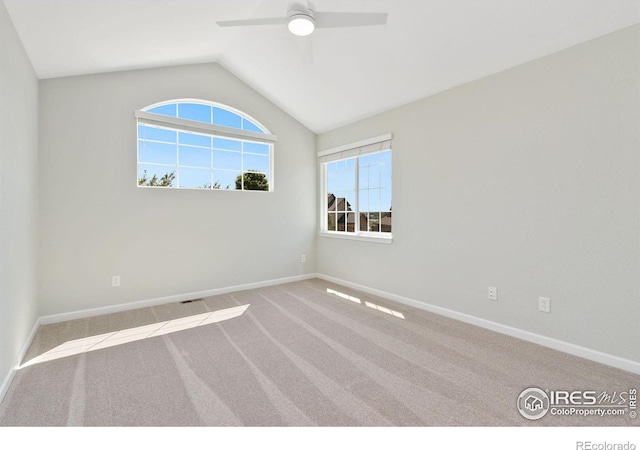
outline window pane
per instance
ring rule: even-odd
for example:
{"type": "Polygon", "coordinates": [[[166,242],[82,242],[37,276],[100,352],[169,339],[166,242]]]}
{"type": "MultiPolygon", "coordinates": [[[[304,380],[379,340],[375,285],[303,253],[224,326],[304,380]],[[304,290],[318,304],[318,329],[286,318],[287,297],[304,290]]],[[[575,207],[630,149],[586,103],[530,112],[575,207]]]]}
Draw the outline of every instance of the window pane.
{"type": "Polygon", "coordinates": [[[345,184],[344,188],[347,190],[355,190],[356,188],[356,175],[355,170],[349,170],[345,175],[345,184]]]}
{"type": "Polygon", "coordinates": [[[180,166],[190,166],[206,168],[211,168],[211,150],[203,149],[198,147],[180,146],[179,149],[179,160],[180,166]]]}
{"type": "Polygon", "coordinates": [[[372,166],[378,165],[380,162],[380,153],[374,153],[369,155],[369,165],[372,166]]]}
{"type": "Polygon", "coordinates": [[[201,104],[187,103],[179,103],[178,106],[178,117],[180,118],[192,120],[205,123],[211,123],[211,106],[201,104]]]}
{"type": "Polygon", "coordinates": [[[327,230],[332,231],[336,231],[336,214],[334,213],[329,212],[327,216],[327,230]]]}
{"type": "Polygon", "coordinates": [[[269,155],[269,144],[265,144],[252,142],[244,142],[243,146],[244,152],[255,153],[263,155],[269,155]]]}
{"type": "Polygon", "coordinates": [[[380,175],[381,173],[380,183],[381,187],[383,187],[390,188],[392,183],[391,184],[392,178],[392,172],[391,165],[385,165],[387,164],[380,166],[380,175]]]}
{"type": "Polygon", "coordinates": [[[381,192],[381,198],[380,211],[383,212],[387,211],[391,211],[392,207],[392,200],[391,189],[382,189],[381,192]]]}
{"type": "Polygon", "coordinates": [[[335,178],[335,182],[336,190],[341,191],[345,189],[346,181],[346,175],[344,171],[338,171],[336,174],[335,178]]]}
{"type": "Polygon", "coordinates": [[[160,106],[147,110],[147,112],[148,112],[156,114],[168,116],[173,117],[177,117],[176,108],[177,104],[169,104],[167,105],[160,106]]]}
{"type": "Polygon", "coordinates": [[[225,169],[234,170],[239,172],[242,168],[242,160],[240,152],[234,152],[218,150],[213,150],[213,164],[214,168],[219,169],[225,169]]]}
{"type": "Polygon", "coordinates": [[[342,212],[346,210],[346,200],[344,196],[343,192],[340,191],[335,194],[336,198],[335,203],[335,210],[338,211],[342,212]]]}
{"type": "Polygon", "coordinates": [[[333,193],[328,193],[327,204],[327,210],[330,211],[335,211],[337,206],[336,203],[337,198],[335,194],[333,193]]]}
{"type": "Polygon", "coordinates": [[[369,210],[369,194],[368,190],[361,190],[359,193],[359,210],[362,212],[368,212],[369,210]]]}
{"type": "Polygon", "coordinates": [[[232,112],[219,108],[213,107],[213,124],[220,125],[234,128],[241,129],[242,119],[240,116],[232,112]]]}
{"type": "Polygon", "coordinates": [[[391,152],[392,151],[388,150],[383,152],[380,154],[380,163],[383,164],[391,164],[391,152]]]}
{"type": "Polygon", "coordinates": [[[138,157],[139,161],[145,163],[168,164],[176,164],[176,144],[166,144],[162,143],[141,141],[139,145],[138,157]]]}
{"type": "Polygon", "coordinates": [[[347,213],[347,222],[346,231],[349,232],[355,232],[355,217],[356,217],[355,213],[347,213]]]}
{"type": "Polygon", "coordinates": [[[347,191],[346,193],[345,191],[346,206],[346,210],[349,211],[354,211],[356,210],[355,191],[347,191]]]}
{"type": "Polygon", "coordinates": [[[267,174],[269,173],[269,160],[268,156],[256,155],[248,154],[244,154],[244,162],[243,166],[246,171],[256,171],[261,172],[267,174]]]}
{"type": "Polygon", "coordinates": [[[173,179],[175,175],[175,168],[152,165],[139,164],[138,169],[138,185],[143,186],[175,187],[175,182],[173,179]]]}
{"type": "Polygon", "coordinates": [[[242,128],[245,130],[257,132],[262,133],[264,133],[262,129],[260,129],[257,125],[252,122],[248,120],[243,118],[242,123],[242,128]]]}
{"type": "Polygon", "coordinates": [[[378,232],[380,231],[379,224],[379,217],[380,217],[378,212],[370,212],[368,216],[368,231],[371,232],[378,232]]]}
{"type": "Polygon", "coordinates": [[[380,167],[378,166],[372,166],[370,167],[369,168],[369,183],[368,187],[371,188],[379,188],[380,186],[380,167]]]}
{"type": "Polygon", "coordinates": [[[236,183],[237,179],[240,175],[239,171],[235,171],[213,170],[213,176],[214,186],[219,186],[220,189],[236,190],[236,183]]]}
{"type": "Polygon", "coordinates": [[[336,214],[336,224],[337,222],[336,230],[339,231],[346,231],[346,222],[347,218],[345,213],[339,212],[337,213],[336,214]]]}
{"type": "Polygon", "coordinates": [[[184,144],[204,147],[209,148],[211,147],[212,139],[211,137],[194,133],[180,132],[178,138],[179,136],[179,143],[184,144]]]}
{"type": "Polygon", "coordinates": [[[368,231],[368,214],[364,213],[360,213],[360,226],[359,231],[365,232],[368,231]]]}
{"type": "Polygon", "coordinates": [[[392,231],[392,213],[390,212],[385,212],[381,214],[380,225],[380,231],[386,233],[391,233],[392,231]]]}
{"type": "Polygon", "coordinates": [[[143,140],[146,139],[146,131],[148,128],[147,126],[143,125],[138,125],[138,138],[139,140],[143,140]]]}
{"type": "Polygon", "coordinates": [[[266,175],[262,173],[258,172],[250,171],[245,171],[243,178],[243,190],[249,190],[268,191],[269,189],[268,179],[266,175]]]}
{"type": "Polygon", "coordinates": [[[355,166],[356,158],[351,158],[346,161],[348,171],[349,170],[355,170],[355,166]]]}
{"type": "Polygon", "coordinates": [[[242,147],[242,141],[220,138],[213,138],[213,144],[214,148],[218,149],[235,150],[240,151],[242,147]]]}
{"type": "Polygon", "coordinates": [[[145,126],[145,139],[155,141],[173,143],[177,143],[177,132],[174,130],[170,130],[162,128],[153,127],[145,126]]]}
{"type": "Polygon", "coordinates": [[[381,209],[381,189],[369,189],[369,213],[379,212],[381,209]]]}
{"type": "Polygon", "coordinates": [[[333,193],[337,191],[338,189],[338,174],[334,172],[328,172],[327,177],[327,192],[329,193],[333,193]]]}
{"type": "Polygon", "coordinates": [[[179,187],[184,188],[198,188],[209,189],[211,185],[211,173],[209,170],[199,169],[184,168],[180,168],[178,173],[179,183],[179,187]]]}
{"type": "Polygon", "coordinates": [[[359,173],[359,185],[360,189],[365,189],[369,187],[369,168],[360,166],[359,173]]]}

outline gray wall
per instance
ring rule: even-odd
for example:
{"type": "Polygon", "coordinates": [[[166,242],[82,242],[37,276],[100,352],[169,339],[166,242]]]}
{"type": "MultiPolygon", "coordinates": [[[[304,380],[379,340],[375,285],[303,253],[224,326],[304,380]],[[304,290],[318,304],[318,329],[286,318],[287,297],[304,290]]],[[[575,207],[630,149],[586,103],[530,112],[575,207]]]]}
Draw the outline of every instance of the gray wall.
{"type": "Polygon", "coordinates": [[[37,114],[38,82],[32,68],[3,3],[0,1],[0,396],[5,377],[16,362],[20,352],[27,341],[37,316],[36,288],[37,282],[37,219],[37,190],[38,182],[37,159],[37,114]]]}
{"type": "Polygon", "coordinates": [[[640,362],[640,71],[640,26],[635,26],[576,47],[426,99],[318,136],[318,151],[388,132],[394,133],[393,202],[394,225],[392,246],[318,237],[318,269],[320,273],[640,362]],[[551,314],[537,312],[538,296],[551,297],[551,314]],[[487,287],[498,287],[498,302],[487,299],[487,287]]]}
{"type": "Polygon", "coordinates": [[[41,273],[39,289],[42,315],[64,313],[300,275],[315,272],[315,227],[317,215],[315,181],[315,135],[216,63],[44,80],[40,83],[40,255],[41,273]],[[137,187],[135,110],[160,101],[181,98],[197,98],[222,103],[248,113],[280,138],[275,147],[275,192],[248,192],[150,189],[137,187]],[[121,275],[121,288],[111,288],[111,275],[121,275]],[[301,264],[301,254],[307,254],[307,263],[301,264]]]}

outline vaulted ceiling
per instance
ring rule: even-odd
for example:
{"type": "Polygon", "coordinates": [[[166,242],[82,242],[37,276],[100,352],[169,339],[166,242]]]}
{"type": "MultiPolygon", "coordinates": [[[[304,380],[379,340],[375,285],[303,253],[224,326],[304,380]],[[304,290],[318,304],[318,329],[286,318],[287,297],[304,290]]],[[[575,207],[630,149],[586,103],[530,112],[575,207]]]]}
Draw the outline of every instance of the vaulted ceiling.
{"type": "Polygon", "coordinates": [[[388,12],[388,22],[385,26],[319,29],[308,37],[296,37],[288,32],[285,25],[238,28],[220,28],[215,21],[261,17],[285,16],[290,0],[3,0],[39,78],[46,78],[201,62],[218,62],[315,132],[319,133],[336,127],[504,70],[640,22],[640,0],[314,0],[317,11],[388,12]]]}

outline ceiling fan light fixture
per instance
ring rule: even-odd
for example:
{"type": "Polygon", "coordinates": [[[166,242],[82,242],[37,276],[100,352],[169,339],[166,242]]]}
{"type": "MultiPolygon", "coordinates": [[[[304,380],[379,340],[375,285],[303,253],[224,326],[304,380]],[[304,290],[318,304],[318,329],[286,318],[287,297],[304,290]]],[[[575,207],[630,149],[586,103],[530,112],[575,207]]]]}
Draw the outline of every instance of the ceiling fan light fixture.
{"type": "Polygon", "coordinates": [[[288,23],[288,27],[291,33],[298,36],[308,36],[314,31],[315,27],[315,20],[310,15],[304,14],[297,14],[290,17],[288,23]]]}

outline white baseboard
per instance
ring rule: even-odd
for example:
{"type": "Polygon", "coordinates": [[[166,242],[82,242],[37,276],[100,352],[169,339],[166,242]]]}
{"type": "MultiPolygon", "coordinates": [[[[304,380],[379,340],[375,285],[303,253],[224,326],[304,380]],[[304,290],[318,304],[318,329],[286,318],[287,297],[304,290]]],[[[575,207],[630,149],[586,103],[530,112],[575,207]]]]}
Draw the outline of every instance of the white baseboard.
{"type": "Polygon", "coordinates": [[[39,320],[36,320],[33,326],[29,336],[23,346],[13,367],[5,377],[0,387],[0,403],[2,402],[16,374],[16,370],[20,365],[26,354],[37,332],[39,325],[39,320]]]}
{"type": "Polygon", "coordinates": [[[317,278],[338,284],[383,298],[430,312],[497,332],[586,359],[640,375],[640,362],[626,359],[552,338],[541,335],[473,316],[452,310],[393,294],[322,274],[317,274],[317,278]]]}
{"type": "Polygon", "coordinates": [[[131,310],[194,299],[259,288],[316,278],[316,273],[302,275],[239,285],[196,292],[174,295],[122,304],[53,315],[40,317],[39,324],[48,324],[66,321],[131,310]]]}

